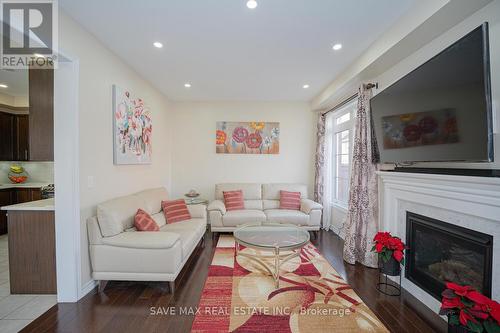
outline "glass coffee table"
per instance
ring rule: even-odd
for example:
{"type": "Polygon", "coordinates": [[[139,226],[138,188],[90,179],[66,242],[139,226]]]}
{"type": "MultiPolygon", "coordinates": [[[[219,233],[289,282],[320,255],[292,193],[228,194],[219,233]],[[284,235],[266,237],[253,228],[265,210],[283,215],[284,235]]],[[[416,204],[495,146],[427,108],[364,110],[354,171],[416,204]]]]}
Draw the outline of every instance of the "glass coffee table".
{"type": "Polygon", "coordinates": [[[309,243],[310,236],[308,231],[297,226],[286,224],[263,224],[261,225],[244,225],[235,230],[234,233],[236,256],[242,256],[258,264],[268,272],[275,279],[276,288],[279,288],[280,267],[286,262],[300,255],[300,251],[305,245],[309,243]],[[246,253],[240,250],[240,246],[260,251],[256,253],[246,253]],[[258,254],[260,252],[269,252],[271,254],[258,254]],[[272,261],[274,264],[269,264],[265,261],[272,261]]]}

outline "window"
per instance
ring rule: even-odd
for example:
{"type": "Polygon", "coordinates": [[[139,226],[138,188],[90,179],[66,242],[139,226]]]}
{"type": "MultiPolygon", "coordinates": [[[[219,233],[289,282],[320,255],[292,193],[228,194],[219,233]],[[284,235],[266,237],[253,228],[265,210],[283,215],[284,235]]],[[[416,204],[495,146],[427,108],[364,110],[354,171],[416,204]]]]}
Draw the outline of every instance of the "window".
{"type": "Polygon", "coordinates": [[[356,99],[341,108],[333,112],[329,118],[327,124],[327,137],[329,141],[331,158],[330,169],[331,167],[331,190],[332,204],[343,207],[347,207],[349,195],[350,173],[352,157],[354,122],[356,107],[356,99]]]}

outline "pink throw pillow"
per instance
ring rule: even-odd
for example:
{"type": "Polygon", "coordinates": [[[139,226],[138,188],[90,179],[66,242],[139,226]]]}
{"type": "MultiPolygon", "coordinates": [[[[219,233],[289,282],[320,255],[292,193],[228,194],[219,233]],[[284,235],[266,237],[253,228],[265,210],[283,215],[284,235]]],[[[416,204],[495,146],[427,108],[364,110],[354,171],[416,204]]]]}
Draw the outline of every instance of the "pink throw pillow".
{"type": "Polygon", "coordinates": [[[176,200],[166,201],[162,201],[162,207],[167,223],[174,223],[192,219],[184,199],[178,199],[176,200]]]}
{"type": "Polygon", "coordinates": [[[160,231],[159,227],[152,217],[145,211],[141,209],[138,209],[134,219],[134,224],[135,228],[139,231],[160,231]]]}
{"type": "Polygon", "coordinates": [[[242,190],[237,190],[235,191],[223,191],[224,200],[227,211],[238,210],[243,210],[244,208],[243,194],[242,190]]]}
{"type": "Polygon", "coordinates": [[[301,204],[301,193],[299,192],[292,192],[280,190],[280,209],[296,210],[300,210],[301,204]]]}

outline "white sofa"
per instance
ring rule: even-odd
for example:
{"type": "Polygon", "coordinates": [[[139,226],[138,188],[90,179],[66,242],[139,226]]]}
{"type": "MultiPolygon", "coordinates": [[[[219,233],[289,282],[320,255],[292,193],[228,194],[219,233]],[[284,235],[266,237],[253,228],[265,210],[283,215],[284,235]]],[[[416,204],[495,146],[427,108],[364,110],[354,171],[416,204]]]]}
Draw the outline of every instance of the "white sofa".
{"type": "Polygon", "coordinates": [[[223,184],[217,184],[215,190],[215,200],[208,205],[210,223],[212,232],[232,232],[239,226],[245,224],[278,223],[294,224],[302,227],[308,230],[317,231],[320,229],[322,210],[322,205],[307,198],[308,196],[307,186],[300,184],[269,184],[247,183],[227,183],[223,184]],[[243,190],[244,210],[227,211],[224,204],[223,191],[232,191],[235,190],[243,190]],[[280,192],[281,190],[301,193],[301,210],[291,210],[279,209],[280,203],[280,192]]]}
{"type": "Polygon", "coordinates": [[[165,188],[156,188],[130,195],[113,199],[97,205],[97,216],[91,217],[87,221],[92,272],[93,278],[99,281],[100,290],[104,289],[108,280],[147,281],[169,281],[171,292],[174,292],[174,281],[192,253],[204,236],[207,224],[206,205],[188,205],[192,219],[172,224],[167,224],[161,206],[161,201],[168,198],[165,188]],[[148,212],[160,227],[160,232],[139,232],[133,227],[135,215],[139,207],[148,212]]]}

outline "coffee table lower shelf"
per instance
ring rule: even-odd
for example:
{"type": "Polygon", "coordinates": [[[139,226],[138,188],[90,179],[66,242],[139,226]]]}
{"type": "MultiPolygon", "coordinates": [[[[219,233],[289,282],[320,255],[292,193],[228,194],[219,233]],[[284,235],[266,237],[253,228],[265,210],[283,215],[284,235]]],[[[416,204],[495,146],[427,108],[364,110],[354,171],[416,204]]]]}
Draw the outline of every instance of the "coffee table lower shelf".
{"type": "Polygon", "coordinates": [[[269,255],[251,254],[241,252],[240,245],[237,240],[235,243],[236,256],[241,256],[247,258],[252,261],[258,264],[263,268],[274,278],[276,290],[279,286],[280,269],[283,264],[290,260],[299,256],[300,254],[301,248],[294,250],[288,250],[292,253],[280,254],[280,249],[278,246],[273,249],[273,254],[269,255]],[[268,259],[274,259],[274,265],[268,265],[265,260],[268,259]]]}

